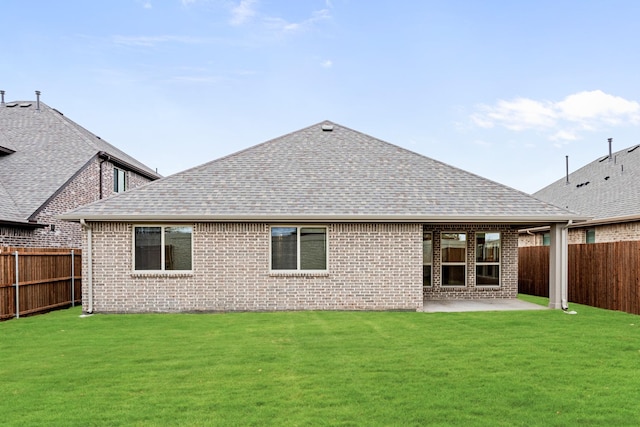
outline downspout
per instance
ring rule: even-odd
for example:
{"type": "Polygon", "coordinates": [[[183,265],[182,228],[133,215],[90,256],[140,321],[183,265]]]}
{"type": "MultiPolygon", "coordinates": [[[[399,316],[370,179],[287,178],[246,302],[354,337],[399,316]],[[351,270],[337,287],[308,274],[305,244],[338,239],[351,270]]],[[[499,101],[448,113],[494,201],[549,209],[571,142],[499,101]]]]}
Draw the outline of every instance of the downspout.
{"type": "Polygon", "coordinates": [[[87,260],[87,285],[88,289],[87,294],[88,294],[87,313],[92,314],[93,312],[93,289],[92,266],[92,228],[88,225],[84,219],[79,219],[82,226],[87,232],[87,255],[83,255],[88,257],[87,260]]]}
{"type": "MultiPolygon", "coordinates": [[[[568,307],[568,265],[565,265],[562,272],[563,276],[561,281],[562,285],[561,292],[561,309],[567,313],[568,307]]],[[[563,242],[562,247],[563,254],[562,259],[564,260],[568,260],[568,229],[572,224],[574,220],[569,220],[567,224],[562,227],[562,236],[563,240],[566,239],[566,242],[563,242]]]]}

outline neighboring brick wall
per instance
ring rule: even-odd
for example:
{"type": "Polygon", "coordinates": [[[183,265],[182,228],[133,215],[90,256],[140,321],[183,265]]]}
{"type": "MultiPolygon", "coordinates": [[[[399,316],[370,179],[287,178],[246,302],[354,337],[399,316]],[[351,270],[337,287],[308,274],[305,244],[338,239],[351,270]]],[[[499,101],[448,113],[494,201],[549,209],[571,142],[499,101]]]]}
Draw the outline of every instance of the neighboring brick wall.
{"type": "MultiPolygon", "coordinates": [[[[640,222],[636,221],[637,222],[629,222],[625,223],[601,225],[595,227],[595,242],[597,243],[621,241],[635,241],[640,240],[640,222]]],[[[582,240],[580,243],[584,243],[584,238],[585,228],[581,230],[582,240]]],[[[571,231],[577,231],[580,229],[570,230],[571,231]]]]}
{"type": "MultiPolygon", "coordinates": [[[[38,214],[35,219],[37,223],[48,225],[44,228],[26,229],[7,227],[0,227],[0,244],[7,246],[28,247],[64,247],[79,248],[81,244],[81,228],[79,224],[56,219],[55,217],[76,208],[100,199],[100,173],[102,169],[102,198],[107,198],[114,195],[113,188],[113,164],[96,158],[58,193],[38,214]],[[55,226],[53,232],[51,225],[55,226]]],[[[134,172],[128,171],[127,176],[130,190],[150,181],[134,172]]]]}
{"type": "Polygon", "coordinates": [[[34,240],[34,230],[32,229],[21,228],[4,226],[0,226],[0,246],[22,247],[26,247],[30,246],[31,241],[34,240]]]}
{"type": "Polygon", "coordinates": [[[518,247],[541,246],[542,244],[542,234],[539,233],[535,234],[519,234],[518,241],[518,247]]]}
{"type": "MultiPolygon", "coordinates": [[[[634,222],[630,222],[613,224],[597,225],[588,228],[595,228],[595,243],[600,243],[622,241],[636,241],[640,240],[640,220],[634,222]]],[[[586,233],[587,227],[573,227],[568,229],[568,244],[581,244],[586,243],[586,233]]],[[[542,233],[534,233],[533,235],[523,234],[519,234],[519,247],[536,246],[543,246],[542,233]]]]}
{"type": "Polygon", "coordinates": [[[425,231],[433,232],[433,252],[432,275],[433,283],[431,287],[424,287],[424,298],[431,300],[452,300],[499,298],[517,298],[518,282],[518,231],[507,225],[480,225],[474,224],[458,225],[436,224],[426,226],[425,231]],[[441,263],[440,236],[441,232],[467,232],[467,283],[465,287],[441,287],[441,263]],[[476,232],[501,232],[500,286],[495,287],[481,286],[476,288],[475,271],[475,246],[476,232]]]}
{"type": "MultiPolygon", "coordinates": [[[[120,223],[93,223],[93,267],[94,311],[99,312],[244,311],[297,310],[415,310],[422,307],[422,226],[417,224],[328,224],[329,272],[325,274],[285,273],[269,274],[269,224],[200,223],[194,224],[194,270],[192,274],[132,274],[132,225],[120,223]]],[[[88,286],[84,285],[83,308],[88,310],[88,286]]],[[[90,259],[83,257],[85,264],[90,259]]],[[[84,264],[85,275],[88,270],[84,264]]]]}

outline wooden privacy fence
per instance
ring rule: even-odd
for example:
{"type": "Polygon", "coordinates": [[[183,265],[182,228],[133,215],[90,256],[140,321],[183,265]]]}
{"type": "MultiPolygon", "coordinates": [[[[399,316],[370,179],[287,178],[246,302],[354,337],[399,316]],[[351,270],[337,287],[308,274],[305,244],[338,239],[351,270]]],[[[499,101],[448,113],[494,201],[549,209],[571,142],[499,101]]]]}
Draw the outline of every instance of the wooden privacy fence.
{"type": "MultiPolygon", "coordinates": [[[[608,309],[623,311],[634,314],[640,314],[640,241],[625,241],[591,244],[577,244],[568,246],[568,300],[572,302],[608,309]]],[[[548,297],[549,285],[549,247],[519,247],[519,292],[529,294],[548,297]]]]}
{"type": "Polygon", "coordinates": [[[0,320],[47,311],[81,302],[81,250],[77,249],[0,247],[0,320]]]}

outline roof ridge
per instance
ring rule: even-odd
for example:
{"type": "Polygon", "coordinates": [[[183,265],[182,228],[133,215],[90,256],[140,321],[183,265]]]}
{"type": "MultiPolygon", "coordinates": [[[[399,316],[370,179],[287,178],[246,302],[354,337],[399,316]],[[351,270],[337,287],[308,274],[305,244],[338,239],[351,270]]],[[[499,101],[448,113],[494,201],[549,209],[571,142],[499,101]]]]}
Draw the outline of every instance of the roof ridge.
{"type": "Polygon", "coordinates": [[[181,175],[190,171],[196,170],[218,162],[232,158],[253,150],[275,141],[285,138],[297,133],[302,132],[317,126],[324,124],[330,124],[340,126],[330,121],[325,120],[289,133],[264,141],[255,145],[250,146],[228,154],[216,159],[197,165],[162,178],[158,181],[166,179],[175,176],[181,175]]]}
{"type": "Polygon", "coordinates": [[[158,174],[152,169],[117,147],[66,116],[55,109],[49,106],[41,101],[40,104],[45,106],[49,111],[52,114],[62,121],[66,126],[77,134],[95,150],[95,154],[104,151],[113,156],[118,158],[123,161],[135,163],[132,165],[158,177],[158,174]],[[110,151],[106,150],[103,148],[110,148],[110,151]],[[100,146],[105,144],[107,147],[100,146]]]}
{"type": "Polygon", "coordinates": [[[364,135],[367,137],[409,153],[432,161],[441,165],[472,176],[499,186],[503,187],[503,188],[515,191],[525,196],[534,198],[548,205],[556,207],[571,212],[571,211],[545,201],[535,198],[530,194],[507,185],[482,176],[439,160],[433,158],[426,155],[395,144],[370,135],[360,131],[358,131],[342,125],[329,122],[330,123],[336,125],[353,132],[364,135]]]}

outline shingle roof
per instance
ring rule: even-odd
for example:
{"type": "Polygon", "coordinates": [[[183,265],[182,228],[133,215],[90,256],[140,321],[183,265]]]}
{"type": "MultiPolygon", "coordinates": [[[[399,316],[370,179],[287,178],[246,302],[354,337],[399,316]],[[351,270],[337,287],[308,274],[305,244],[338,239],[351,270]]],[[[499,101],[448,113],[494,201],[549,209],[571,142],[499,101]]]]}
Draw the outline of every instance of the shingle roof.
{"type": "Polygon", "coordinates": [[[569,184],[566,183],[566,177],[559,180],[535,193],[534,196],[540,199],[593,218],[595,220],[636,215],[640,215],[640,146],[636,145],[612,154],[611,160],[606,156],[601,157],[579,169],[569,175],[569,184]]]}
{"type": "Polygon", "coordinates": [[[25,222],[59,189],[78,171],[100,152],[105,152],[112,156],[130,164],[152,177],[159,177],[156,173],[144,165],[67,118],[59,112],[40,102],[40,109],[36,110],[36,103],[31,101],[15,101],[0,106],[0,145],[15,152],[0,156],[0,220],[21,222],[25,222]]]}
{"type": "Polygon", "coordinates": [[[294,220],[349,219],[353,220],[382,219],[481,219],[499,221],[533,219],[550,221],[576,218],[574,214],[510,188],[331,122],[323,122],[163,179],[103,201],[88,205],[63,216],[65,219],[110,220],[170,220],[294,220]]]}

